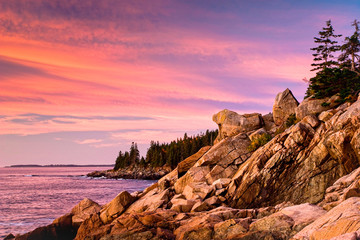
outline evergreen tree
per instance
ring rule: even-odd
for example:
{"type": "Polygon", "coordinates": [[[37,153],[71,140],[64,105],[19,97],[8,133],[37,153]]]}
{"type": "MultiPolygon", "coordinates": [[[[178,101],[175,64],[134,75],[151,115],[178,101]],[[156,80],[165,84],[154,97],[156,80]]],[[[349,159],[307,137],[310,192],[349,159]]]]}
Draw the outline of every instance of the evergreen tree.
{"type": "Polygon", "coordinates": [[[346,67],[349,68],[350,66],[350,70],[360,74],[358,69],[360,58],[359,54],[360,50],[359,29],[359,22],[355,19],[353,23],[352,22],[352,26],[354,26],[355,30],[352,36],[348,37],[345,38],[344,44],[340,48],[343,53],[339,56],[339,60],[342,64],[342,67],[346,67]]]}
{"type": "Polygon", "coordinates": [[[174,169],[180,161],[181,161],[197,152],[201,148],[207,145],[212,145],[215,138],[218,132],[217,130],[213,131],[208,131],[204,134],[202,133],[196,136],[189,137],[185,132],[184,138],[179,138],[169,143],[164,143],[160,144],[159,142],[151,141],[148,149],[146,154],[146,158],[142,157],[140,160],[140,154],[136,143],[132,143],[130,148],[130,152],[121,153],[121,150],[118,157],[117,157],[114,169],[116,170],[122,168],[133,166],[141,166],[145,167],[148,166],[157,167],[167,165],[174,169]]]}
{"type": "Polygon", "coordinates": [[[312,48],[310,49],[316,53],[312,54],[314,57],[314,63],[311,65],[315,67],[311,70],[313,71],[318,70],[325,70],[326,68],[330,68],[339,64],[336,61],[332,60],[334,58],[333,53],[339,50],[341,46],[337,45],[337,41],[333,40],[334,39],[341,36],[342,35],[336,35],[334,34],[334,30],[330,20],[329,20],[327,21],[326,22],[326,27],[322,27],[322,31],[319,31],[319,37],[314,37],[315,41],[314,42],[320,45],[316,46],[318,47],[312,48]]]}
{"type": "Polygon", "coordinates": [[[140,164],[141,167],[145,167],[146,165],[145,158],[143,157],[141,157],[140,164]]]}
{"type": "Polygon", "coordinates": [[[124,167],[129,166],[131,164],[130,160],[130,156],[129,152],[126,151],[124,155],[124,167]]]}
{"type": "Polygon", "coordinates": [[[118,169],[123,167],[124,165],[123,159],[123,155],[121,151],[120,150],[118,157],[117,156],[114,168],[115,171],[118,170],[118,169]]]}
{"type": "Polygon", "coordinates": [[[135,165],[139,163],[140,159],[140,155],[137,145],[137,143],[132,142],[132,144],[130,148],[129,159],[130,157],[130,164],[135,165]]]}

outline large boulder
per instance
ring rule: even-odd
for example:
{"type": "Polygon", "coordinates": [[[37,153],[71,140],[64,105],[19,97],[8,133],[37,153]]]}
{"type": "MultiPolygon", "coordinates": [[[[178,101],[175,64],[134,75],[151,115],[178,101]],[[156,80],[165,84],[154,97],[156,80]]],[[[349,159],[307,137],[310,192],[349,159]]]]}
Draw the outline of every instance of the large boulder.
{"type": "Polygon", "coordinates": [[[240,133],[244,133],[252,131],[261,128],[264,124],[261,114],[257,113],[240,115],[235,112],[225,109],[218,113],[213,115],[213,121],[218,124],[219,132],[215,142],[216,143],[228,137],[236,135],[240,133]]]}
{"type": "Polygon", "coordinates": [[[42,239],[48,239],[61,240],[74,239],[77,233],[79,227],[85,220],[89,218],[92,214],[97,215],[101,208],[99,204],[87,198],[85,198],[76,205],[71,211],[71,212],[54,220],[51,224],[46,226],[40,227],[32,231],[21,236],[15,238],[21,240],[42,239]]]}
{"type": "Polygon", "coordinates": [[[37,228],[34,230],[23,235],[19,236],[16,237],[17,240],[25,240],[40,239],[44,239],[63,240],[72,239],[76,236],[77,228],[75,228],[72,224],[72,216],[71,214],[67,214],[55,220],[55,223],[42,227],[37,228]]]}
{"type": "Polygon", "coordinates": [[[177,167],[178,177],[179,178],[185,174],[203,155],[210,149],[210,146],[206,146],[202,148],[197,152],[179,163],[177,167]]]}
{"type": "Polygon", "coordinates": [[[100,217],[103,223],[105,224],[109,222],[110,222],[117,217],[123,212],[127,209],[126,208],[136,200],[133,196],[126,191],[124,191],[120,193],[109,203],[100,211],[100,217]]]}
{"type": "Polygon", "coordinates": [[[210,171],[210,167],[208,166],[200,166],[198,167],[193,167],[190,169],[188,171],[185,175],[180,178],[176,182],[174,186],[175,188],[175,192],[178,194],[183,192],[186,186],[190,185],[192,183],[201,183],[206,184],[205,181],[206,181],[205,177],[210,171]]]}
{"type": "MultiPolygon", "coordinates": [[[[248,158],[250,154],[247,148],[250,143],[250,141],[246,134],[239,134],[233,137],[229,137],[223,141],[215,145],[204,154],[186,173],[175,182],[174,186],[176,194],[182,193],[187,185],[194,183],[208,184],[210,185],[219,178],[231,178],[235,173],[238,165],[245,161],[248,158]]],[[[200,184],[195,184],[190,187],[195,188],[200,184]]]]}
{"type": "Polygon", "coordinates": [[[335,237],[340,236],[347,233],[351,233],[360,230],[360,198],[354,197],[346,200],[316,220],[294,236],[294,239],[299,239],[303,240],[308,239],[318,240],[323,239],[329,239],[335,237]]]}
{"type": "Polygon", "coordinates": [[[299,104],[298,102],[290,90],[287,88],[286,90],[277,94],[273,107],[273,117],[275,124],[279,126],[283,124],[291,114],[295,114],[295,110],[296,108],[299,104]]]}
{"type": "Polygon", "coordinates": [[[279,212],[286,215],[290,217],[294,220],[294,224],[293,224],[292,229],[295,233],[301,230],[308,225],[313,222],[320,217],[321,217],[326,214],[326,211],[322,208],[318,206],[307,203],[286,207],[280,210],[279,212]]]}
{"type": "Polygon", "coordinates": [[[162,190],[157,187],[155,187],[155,188],[151,190],[144,195],[128,207],[125,212],[128,213],[151,211],[155,211],[157,209],[167,204],[170,199],[171,195],[169,189],[162,190]]]}
{"type": "Polygon", "coordinates": [[[80,224],[92,214],[99,212],[101,208],[101,206],[97,203],[87,198],[85,198],[77,204],[71,211],[70,214],[72,214],[72,223],[78,227],[80,226],[80,224]]]}
{"type": "Polygon", "coordinates": [[[323,207],[324,209],[329,210],[347,199],[351,197],[360,197],[360,168],[358,168],[349,174],[342,177],[336,181],[333,185],[326,189],[326,194],[324,199],[319,205],[323,207]]]}
{"type": "Polygon", "coordinates": [[[299,106],[295,109],[296,117],[299,119],[303,119],[305,116],[313,114],[314,115],[318,115],[318,114],[335,107],[339,105],[338,101],[340,97],[335,95],[330,98],[318,99],[310,97],[307,98],[302,101],[299,106]]]}

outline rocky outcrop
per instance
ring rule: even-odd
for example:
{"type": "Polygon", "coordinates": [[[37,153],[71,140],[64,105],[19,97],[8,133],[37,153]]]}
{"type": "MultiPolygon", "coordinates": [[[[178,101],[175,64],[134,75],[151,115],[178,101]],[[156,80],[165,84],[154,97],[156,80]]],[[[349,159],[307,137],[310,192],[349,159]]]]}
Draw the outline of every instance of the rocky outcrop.
{"type": "Polygon", "coordinates": [[[216,114],[213,115],[213,121],[218,124],[219,132],[215,142],[216,143],[228,137],[234,136],[240,133],[245,133],[256,130],[262,127],[264,124],[261,114],[256,113],[240,115],[235,112],[225,109],[216,114]]]}
{"type": "Polygon", "coordinates": [[[100,212],[100,218],[104,224],[110,222],[117,217],[123,212],[124,212],[127,207],[135,201],[135,198],[127,192],[123,191],[124,192],[119,193],[113,200],[102,208],[100,212]]]}
{"type": "Polygon", "coordinates": [[[72,209],[70,213],[58,218],[53,221],[53,223],[47,226],[37,228],[35,230],[20,236],[16,237],[16,240],[46,239],[59,240],[63,240],[74,239],[77,233],[79,226],[87,219],[91,216],[99,211],[101,207],[95,202],[87,198],[86,198],[81,201],[72,209]]]}
{"type": "Polygon", "coordinates": [[[321,239],[328,239],[346,234],[347,233],[352,233],[360,230],[360,198],[354,197],[346,200],[316,220],[294,236],[294,239],[312,239],[316,240],[321,239]]]}
{"type": "Polygon", "coordinates": [[[228,188],[226,197],[233,207],[242,208],[273,205],[286,201],[290,201],[294,203],[301,203],[305,202],[314,203],[320,202],[324,197],[326,189],[339,178],[349,173],[358,167],[360,163],[358,156],[359,148],[357,148],[357,136],[360,123],[359,117],[360,101],[358,101],[346,109],[335,109],[335,115],[324,123],[310,125],[309,121],[305,119],[276,137],[263,147],[259,149],[243,164],[239,168],[228,188]]]}
{"type": "Polygon", "coordinates": [[[295,114],[295,110],[299,104],[299,103],[294,96],[291,91],[287,88],[286,90],[277,94],[273,107],[273,117],[275,124],[279,126],[283,124],[284,124],[287,119],[291,114],[295,114]]]}
{"type": "Polygon", "coordinates": [[[89,215],[96,213],[100,211],[101,207],[99,204],[91,200],[91,199],[86,198],[81,201],[72,209],[70,213],[72,216],[72,224],[77,227],[79,227],[83,221],[84,221],[91,216],[89,215]]]}
{"type": "Polygon", "coordinates": [[[167,174],[171,171],[171,168],[166,166],[153,168],[154,167],[145,167],[147,168],[136,166],[137,167],[131,166],[126,168],[125,168],[114,171],[114,170],[95,171],[87,174],[87,177],[96,178],[121,179],[136,179],[153,180],[157,180],[161,178],[167,174]]]}
{"type": "MultiPolygon", "coordinates": [[[[234,130],[228,124],[229,135],[224,131],[221,140],[210,148],[205,148],[189,158],[168,174],[142,192],[132,193],[122,192],[108,204],[90,211],[91,215],[83,221],[77,231],[75,239],[109,240],[114,239],[281,239],[357,239],[360,229],[360,200],[359,196],[360,162],[360,99],[352,104],[346,104],[327,110],[329,114],[308,114],[299,122],[277,135],[269,142],[253,152],[249,152],[250,137],[268,129],[259,130],[263,125],[255,124],[251,127],[234,130]]],[[[217,119],[223,116],[236,116],[226,111],[215,116],[217,122],[234,124],[235,120],[217,119]]],[[[73,213],[54,224],[72,222],[68,226],[73,226],[73,213]]]]}
{"type": "Polygon", "coordinates": [[[334,96],[330,98],[320,99],[309,97],[303,100],[300,104],[295,110],[296,116],[299,120],[310,114],[316,115],[330,109],[333,109],[334,107],[339,105],[339,101],[340,97],[336,95],[334,95],[334,96]]]}
{"type": "Polygon", "coordinates": [[[182,161],[178,164],[177,169],[178,176],[179,178],[185,174],[203,155],[210,149],[210,146],[206,146],[206,147],[201,148],[198,152],[182,161]]]}
{"type": "Polygon", "coordinates": [[[354,197],[360,197],[360,168],[358,168],[351,173],[337,180],[333,185],[326,189],[326,194],[324,199],[319,205],[323,207],[324,209],[329,210],[349,198],[354,197]]]}

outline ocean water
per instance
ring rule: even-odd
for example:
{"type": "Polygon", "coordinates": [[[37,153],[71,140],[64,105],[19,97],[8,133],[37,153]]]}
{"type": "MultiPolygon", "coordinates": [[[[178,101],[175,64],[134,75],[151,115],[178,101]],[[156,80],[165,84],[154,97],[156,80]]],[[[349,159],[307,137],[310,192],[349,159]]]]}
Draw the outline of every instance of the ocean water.
{"type": "Polygon", "coordinates": [[[39,168],[0,168],[0,240],[10,233],[17,234],[21,234],[32,230],[38,227],[50,224],[54,219],[67,213],[80,201],[86,197],[91,199],[102,205],[110,201],[120,192],[125,190],[130,192],[143,190],[155,182],[148,180],[132,180],[92,179],[83,175],[95,170],[105,170],[105,168],[73,167],[41,167],[39,168]]]}

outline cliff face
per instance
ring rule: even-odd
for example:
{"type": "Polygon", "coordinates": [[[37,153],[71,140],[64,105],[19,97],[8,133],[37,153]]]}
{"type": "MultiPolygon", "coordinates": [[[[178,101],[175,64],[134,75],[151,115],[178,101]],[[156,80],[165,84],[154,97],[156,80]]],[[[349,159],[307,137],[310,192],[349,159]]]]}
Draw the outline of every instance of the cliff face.
{"type": "Polygon", "coordinates": [[[340,177],[348,174],[359,166],[359,128],[360,100],[346,109],[346,105],[322,114],[329,114],[333,116],[325,121],[321,121],[314,115],[308,115],[295,125],[278,135],[262,148],[257,150],[246,162],[240,166],[229,187],[226,196],[232,206],[239,208],[259,207],[278,204],[285,201],[289,201],[296,204],[307,202],[315,204],[324,198],[325,190],[340,177]]]}
{"type": "MultiPolygon", "coordinates": [[[[204,239],[301,239],[328,239],[339,236],[343,239],[357,239],[360,234],[360,213],[358,209],[360,193],[360,172],[358,168],[360,164],[360,99],[352,104],[344,104],[313,115],[313,106],[306,108],[302,103],[294,109],[301,107],[301,120],[283,132],[275,135],[282,127],[275,125],[269,114],[264,117],[260,114],[242,115],[226,110],[214,116],[214,120],[219,124],[221,135],[214,146],[201,149],[198,153],[180,163],[178,167],[143,192],[130,194],[122,192],[112,201],[83,221],[77,231],[76,239],[204,239]],[[272,140],[254,152],[249,151],[250,138],[261,133],[268,133],[274,136],[272,140]],[[230,120],[226,120],[227,115],[231,116],[230,120]]],[[[279,116],[279,111],[276,118],[285,120],[287,116],[279,116]]],[[[276,105],[287,106],[278,99],[276,105]]]]}

